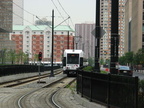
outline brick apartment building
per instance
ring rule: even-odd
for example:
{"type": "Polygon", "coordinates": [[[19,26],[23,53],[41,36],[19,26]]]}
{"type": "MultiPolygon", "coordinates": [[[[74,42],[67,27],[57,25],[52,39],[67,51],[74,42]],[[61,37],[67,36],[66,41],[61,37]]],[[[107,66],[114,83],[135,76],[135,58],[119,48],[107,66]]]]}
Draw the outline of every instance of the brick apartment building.
{"type": "MultiPolygon", "coordinates": [[[[52,31],[50,27],[45,25],[37,26],[33,26],[35,25],[28,26],[14,25],[13,28],[13,32],[10,36],[11,40],[15,41],[16,43],[16,49],[14,50],[18,51],[16,52],[21,51],[25,53],[29,54],[29,61],[33,62],[34,60],[35,62],[35,55],[36,55],[40,52],[44,53],[43,54],[43,57],[42,62],[51,62],[51,58],[52,40],[52,35],[51,31],[52,31]]],[[[68,45],[70,50],[71,49],[73,48],[73,41],[74,31],[68,26],[59,26],[54,29],[54,42],[53,47],[54,45],[53,52],[54,62],[61,62],[62,54],[63,54],[63,50],[68,48],[68,45]],[[69,30],[69,34],[68,36],[68,32],[69,30]],[[69,38],[69,41],[68,40],[69,38]],[[69,42],[69,45],[68,44],[69,42]]]]}

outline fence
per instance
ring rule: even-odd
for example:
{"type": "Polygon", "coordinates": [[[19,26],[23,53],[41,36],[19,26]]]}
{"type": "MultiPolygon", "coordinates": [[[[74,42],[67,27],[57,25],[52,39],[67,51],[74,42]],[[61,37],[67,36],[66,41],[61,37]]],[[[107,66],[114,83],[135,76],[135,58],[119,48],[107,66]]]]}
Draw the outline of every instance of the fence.
{"type": "Polygon", "coordinates": [[[84,97],[83,96],[87,98],[91,101],[92,101],[108,106],[108,108],[112,107],[113,108],[138,108],[138,77],[132,77],[116,75],[107,74],[103,74],[91,72],[87,72],[79,70],[78,69],[77,80],[77,93],[80,93],[82,97],[84,97]]]}
{"type": "MultiPolygon", "coordinates": [[[[25,73],[38,72],[39,71],[38,68],[39,68],[38,65],[3,65],[1,66],[0,67],[0,76],[3,76],[15,74],[25,73]]],[[[51,70],[51,66],[49,67],[44,67],[43,65],[41,66],[40,67],[40,71],[42,72],[46,71],[51,70]]],[[[54,66],[53,69],[57,69],[61,67],[59,66],[54,66]]]]}

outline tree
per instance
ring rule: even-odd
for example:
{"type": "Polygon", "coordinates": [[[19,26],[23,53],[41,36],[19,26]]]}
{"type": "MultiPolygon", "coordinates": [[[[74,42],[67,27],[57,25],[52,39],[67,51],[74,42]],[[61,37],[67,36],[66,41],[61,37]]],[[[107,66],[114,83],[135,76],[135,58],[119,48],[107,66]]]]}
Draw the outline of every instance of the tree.
{"type": "Polygon", "coordinates": [[[125,53],[125,58],[127,64],[128,62],[128,65],[132,65],[133,64],[134,54],[132,51],[130,52],[125,53]]]}
{"type": "Polygon", "coordinates": [[[12,63],[10,64],[14,64],[16,59],[16,51],[11,49],[8,51],[8,55],[9,61],[12,63]]]}
{"type": "Polygon", "coordinates": [[[1,52],[1,63],[4,64],[6,60],[6,53],[7,49],[2,49],[1,52]]]}
{"type": "Polygon", "coordinates": [[[89,59],[88,57],[88,65],[90,66],[94,66],[94,60],[91,56],[89,59]]]}
{"type": "Polygon", "coordinates": [[[105,67],[106,65],[109,69],[110,67],[110,59],[106,59],[105,62],[105,67]]]}
{"type": "Polygon", "coordinates": [[[126,56],[123,56],[119,57],[119,64],[122,65],[126,65],[127,61],[126,63],[126,56]]]}
{"type": "Polygon", "coordinates": [[[17,55],[17,61],[19,64],[23,64],[24,60],[24,51],[23,53],[21,49],[17,54],[16,57],[17,55]]]}
{"type": "Polygon", "coordinates": [[[100,60],[100,64],[103,65],[104,63],[104,59],[102,57],[100,60]]]}
{"type": "Polygon", "coordinates": [[[134,58],[134,63],[136,66],[141,65],[143,65],[144,63],[144,49],[139,49],[135,55],[134,58]]]}

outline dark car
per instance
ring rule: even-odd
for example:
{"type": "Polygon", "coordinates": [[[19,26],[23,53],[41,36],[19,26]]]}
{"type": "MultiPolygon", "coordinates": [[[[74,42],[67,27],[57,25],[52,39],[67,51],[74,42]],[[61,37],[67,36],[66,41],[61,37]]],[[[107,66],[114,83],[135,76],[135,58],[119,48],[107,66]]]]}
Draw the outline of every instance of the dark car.
{"type": "Polygon", "coordinates": [[[133,73],[132,69],[128,66],[119,66],[118,69],[118,73],[119,75],[123,75],[132,76],[133,74],[133,73]]]}

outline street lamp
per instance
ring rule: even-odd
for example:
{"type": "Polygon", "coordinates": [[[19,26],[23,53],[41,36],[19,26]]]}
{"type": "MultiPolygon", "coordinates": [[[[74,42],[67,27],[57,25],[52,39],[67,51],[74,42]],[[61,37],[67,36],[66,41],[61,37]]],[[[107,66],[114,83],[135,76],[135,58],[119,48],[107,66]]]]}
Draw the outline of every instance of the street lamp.
{"type": "Polygon", "coordinates": [[[78,42],[80,42],[80,39],[83,37],[81,36],[74,36],[74,41],[76,45],[76,47],[74,48],[78,49],[78,45],[77,47],[78,43],[78,42]]]}

